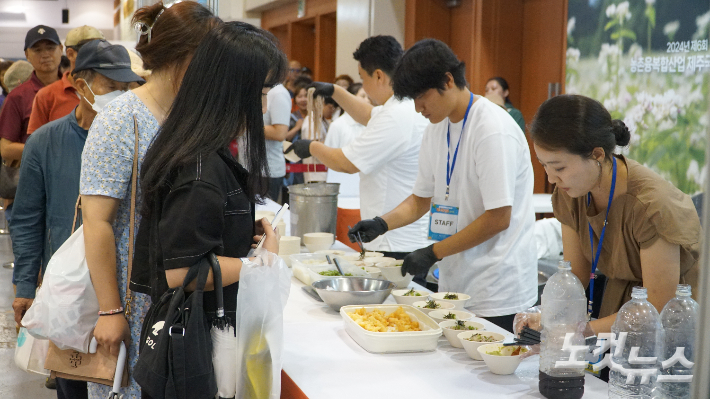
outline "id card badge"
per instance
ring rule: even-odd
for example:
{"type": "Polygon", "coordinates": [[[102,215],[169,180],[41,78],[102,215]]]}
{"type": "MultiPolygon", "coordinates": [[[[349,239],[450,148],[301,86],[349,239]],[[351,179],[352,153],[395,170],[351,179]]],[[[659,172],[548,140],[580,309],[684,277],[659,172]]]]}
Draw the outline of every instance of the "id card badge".
{"type": "Polygon", "coordinates": [[[458,207],[446,205],[441,205],[432,203],[430,214],[430,221],[428,237],[429,240],[440,241],[445,239],[451,236],[457,232],[458,217],[459,209],[458,207]]]}

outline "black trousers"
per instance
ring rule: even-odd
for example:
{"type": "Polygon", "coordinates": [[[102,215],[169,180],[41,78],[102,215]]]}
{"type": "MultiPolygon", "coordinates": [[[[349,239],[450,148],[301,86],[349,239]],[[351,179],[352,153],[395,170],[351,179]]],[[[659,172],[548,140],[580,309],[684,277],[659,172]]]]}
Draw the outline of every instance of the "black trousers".
{"type": "Polygon", "coordinates": [[[56,378],[57,390],[57,399],[88,399],[87,382],[83,381],[79,381],[66,379],[62,378],[56,378]]]}

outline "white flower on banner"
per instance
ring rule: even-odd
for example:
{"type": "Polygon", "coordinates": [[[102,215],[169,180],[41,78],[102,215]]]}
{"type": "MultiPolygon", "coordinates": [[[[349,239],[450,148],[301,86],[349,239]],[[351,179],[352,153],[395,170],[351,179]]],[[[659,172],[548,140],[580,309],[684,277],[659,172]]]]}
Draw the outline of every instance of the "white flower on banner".
{"type": "Polygon", "coordinates": [[[694,159],[692,159],[689,164],[688,169],[686,173],[686,177],[690,180],[692,180],[699,185],[703,185],[707,171],[707,165],[703,166],[701,170],[698,162],[694,159]]]}
{"type": "Polygon", "coordinates": [[[568,47],[566,54],[567,62],[570,62],[575,63],[579,61],[581,54],[580,50],[576,48],[570,47],[569,49],[568,47]]]}
{"type": "Polygon", "coordinates": [[[631,18],[631,14],[629,10],[629,4],[628,0],[618,4],[616,8],[616,13],[615,13],[617,17],[618,18],[623,21],[624,19],[628,20],[631,18]]]}
{"type": "Polygon", "coordinates": [[[646,4],[652,6],[654,5],[656,1],[654,0],[645,0],[646,4]]]}
{"type": "Polygon", "coordinates": [[[608,67],[608,62],[611,58],[611,61],[616,61],[617,57],[622,54],[619,47],[617,44],[613,44],[603,43],[598,57],[598,61],[601,65],[603,73],[608,73],[609,65],[608,67]]]}
{"type": "Polygon", "coordinates": [[[696,18],[697,32],[693,35],[693,39],[707,39],[707,33],[708,27],[710,23],[710,10],[706,13],[701,15],[696,18]]]}
{"type": "Polygon", "coordinates": [[[667,36],[674,36],[677,31],[678,31],[680,24],[680,22],[676,20],[677,21],[673,21],[666,24],[663,29],[663,33],[667,36]]]}
{"type": "Polygon", "coordinates": [[[629,56],[633,59],[637,59],[643,55],[643,49],[639,44],[635,43],[633,43],[630,47],[628,52],[629,56]]]}
{"type": "Polygon", "coordinates": [[[567,29],[567,35],[570,36],[573,32],[575,28],[576,22],[576,17],[573,17],[568,20],[567,29]]]}
{"type": "Polygon", "coordinates": [[[614,4],[609,5],[606,10],[606,15],[608,18],[612,18],[616,13],[616,5],[614,4]]]}
{"type": "Polygon", "coordinates": [[[609,98],[604,100],[603,104],[605,108],[609,111],[614,111],[618,109],[618,100],[615,98],[609,98]]]}

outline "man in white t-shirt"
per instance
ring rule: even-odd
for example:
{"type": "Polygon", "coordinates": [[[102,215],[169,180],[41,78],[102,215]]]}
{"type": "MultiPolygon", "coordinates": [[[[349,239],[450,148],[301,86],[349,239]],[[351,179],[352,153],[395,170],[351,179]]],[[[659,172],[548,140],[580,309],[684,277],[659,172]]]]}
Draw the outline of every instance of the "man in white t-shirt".
{"type": "MultiPolygon", "coordinates": [[[[512,332],[514,315],[534,304],[537,299],[537,263],[534,239],[534,212],[532,198],[534,178],[528,144],[518,125],[505,110],[482,97],[473,95],[467,88],[464,65],[444,43],[431,38],[417,43],[405,53],[392,78],[396,97],[414,99],[417,111],[430,120],[421,145],[418,177],[411,196],[382,218],[391,230],[405,226],[430,211],[429,236],[438,242],[413,252],[404,259],[402,273],[415,274],[428,269],[440,259],[439,292],[458,292],[472,296],[466,303],[467,309],[512,332]]],[[[378,232],[364,223],[360,235],[370,237],[378,232]]]]}
{"type": "Polygon", "coordinates": [[[291,112],[291,98],[287,89],[281,83],[271,89],[267,95],[267,112],[263,115],[266,144],[267,159],[269,170],[269,185],[268,196],[273,200],[278,202],[283,185],[283,179],[286,173],[285,164],[285,159],[283,153],[283,141],[285,140],[290,120],[291,112]]]}
{"type": "MultiPolygon", "coordinates": [[[[344,88],[328,83],[314,82],[316,96],[330,96],[356,121],[366,126],[364,131],[343,148],[331,148],[317,141],[298,140],[286,152],[293,150],[299,157],[306,158],[313,155],[330,169],[340,172],[360,174],[360,194],[361,218],[370,219],[390,211],[410,195],[415,182],[422,135],[428,121],[415,111],[414,102],[410,99],[399,100],[395,98],[391,82],[393,72],[403,52],[401,45],[392,36],[374,36],[363,41],[353,55],[358,62],[359,73],[368,96],[379,106],[375,107],[351,94],[344,88]]],[[[426,237],[427,219],[421,215],[418,219],[407,226],[396,230],[390,230],[379,220],[383,235],[365,245],[368,250],[387,252],[389,256],[401,259],[408,253],[428,244],[426,237]]]]}

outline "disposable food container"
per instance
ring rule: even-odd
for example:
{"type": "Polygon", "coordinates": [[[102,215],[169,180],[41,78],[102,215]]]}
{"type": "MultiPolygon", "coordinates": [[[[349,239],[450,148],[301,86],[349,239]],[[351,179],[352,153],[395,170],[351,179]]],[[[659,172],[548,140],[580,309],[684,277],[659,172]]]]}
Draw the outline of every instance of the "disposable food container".
{"type": "Polygon", "coordinates": [[[327,266],[328,264],[325,254],[303,253],[305,254],[294,254],[290,255],[292,265],[293,275],[304,284],[309,285],[312,283],[310,275],[308,271],[311,267],[318,266],[327,266]]]}
{"type": "MultiPolygon", "coordinates": [[[[340,276],[325,276],[318,273],[325,271],[337,271],[336,265],[326,265],[324,266],[313,266],[308,269],[308,274],[312,283],[318,281],[325,279],[330,279],[338,277],[342,277],[340,276]]],[[[371,276],[370,274],[360,268],[348,264],[342,263],[340,265],[344,273],[348,274],[352,274],[352,276],[342,276],[344,277],[363,277],[370,278],[371,276]]]]}
{"type": "Polygon", "coordinates": [[[365,350],[372,353],[387,353],[420,352],[434,351],[437,347],[438,339],[442,334],[442,329],[436,322],[419,310],[409,305],[360,305],[344,306],[339,310],[344,322],[345,329],[349,336],[365,350]],[[377,309],[389,314],[397,310],[401,306],[411,319],[418,321],[422,331],[402,332],[373,332],[366,330],[351,319],[348,314],[363,307],[368,312],[377,309]]]}

